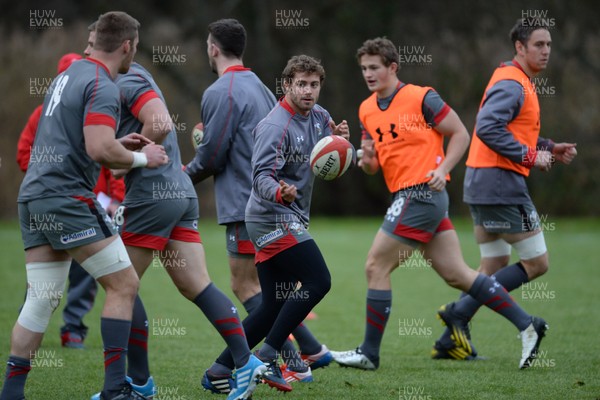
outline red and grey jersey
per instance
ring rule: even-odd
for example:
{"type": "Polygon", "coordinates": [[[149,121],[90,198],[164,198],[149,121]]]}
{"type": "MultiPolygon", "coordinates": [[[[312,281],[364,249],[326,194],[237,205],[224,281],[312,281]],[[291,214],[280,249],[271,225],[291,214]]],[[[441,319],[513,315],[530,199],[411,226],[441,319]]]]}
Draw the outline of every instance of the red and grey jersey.
{"type": "MultiPolygon", "coordinates": [[[[166,137],[162,143],[169,158],[169,162],[165,165],[155,169],[141,168],[134,168],[125,176],[126,192],[124,203],[129,205],[153,201],[190,198],[196,198],[197,196],[189,177],[183,172],[180,153],[177,141],[176,133],[173,129],[166,137]]],[[[166,104],[162,93],[149,72],[137,63],[133,63],[127,74],[119,75],[116,82],[121,94],[122,107],[121,112],[121,121],[116,137],[122,137],[134,132],[140,133],[143,125],[137,118],[142,107],[151,99],[159,98],[166,104]]],[[[171,120],[161,121],[158,117],[149,123],[156,124],[168,124],[171,120]]]]}
{"type": "Polygon", "coordinates": [[[97,60],[89,58],[75,62],[65,71],[57,76],[52,83],[45,98],[41,116],[31,153],[28,169],[20,188],[18,202],[24,202],[35,199],[59,196],[75,196],[94,197],[93,191],[101,166],[91,158],[86,151],[83,128],[90,125],[106,125],[116,130],[118,123],[120,111],[119,91],[112,79],[106,66],[97,60]]]}
{"type": "Polygon", "coordinates": [[[204,129],[204,136],[194,158],[185,168],[195,184],[209,177],[214,176],[218,223],[223,224],[243,221],[252,184],[251,167],[251,160],[254,143],[252,132],[257,125],[273,108],[276,102],[275,97],[253,72],[241,66],[232,66],[203,93],[201,113],[204,129]]]}
{"type": "Polygon", "coordinates": [[[331,118],[328,112],[316,104],[307,116],[295,113],[284,97],[258,125],[254,132],[255,144],[252,159],[252,173],[253,181],[251,194],[246,209],[246,222],[279,223],[298,222],[308,226],[311,200],[314,178],[309,160],[312,149],[319,140],[332,133],[329,124],[331,118]],[[297,187],[297,195],[294,202],[287,204],[281,197],[279,180],[297,187]]]}

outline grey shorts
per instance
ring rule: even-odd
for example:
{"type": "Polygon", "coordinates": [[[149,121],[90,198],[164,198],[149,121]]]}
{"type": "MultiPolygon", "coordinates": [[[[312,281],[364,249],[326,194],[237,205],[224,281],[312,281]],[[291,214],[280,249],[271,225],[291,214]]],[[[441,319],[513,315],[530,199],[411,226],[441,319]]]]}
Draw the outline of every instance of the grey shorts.
{"type": "Polygon", "coordinates": [[[445,190],[440,192],[432,191],[426,185],[422,187],[413,187],[398,191],[394,194],[391,205],[388,209],[381,228],[385,233],[394,238],[413,247],[417,247],[423,243],[428,243],[437,232],[454,229],[448,215],[448,196],[445,190]]]}
{"type": "Polygon", "coordinates": [[[236,222],[232,223],[226,224],[226,246],[229,257],[240,258],[254,258],[255,254],[254,246],[250,238],[244,222],[236,222]]]}
{"type": "Polygon", "coordinates": [[[134,204],[123,203],[117,210],[114,217],[114,221],[119,228],[119,232],[126,246],[140,247],[163,251],[170,239],[186,242],[202,243],[198,230],[199,208],[197,198],[185,198],[134,204]]]}
{"type": "Polygon", "coordinates": [[[18,204],[18,208],[21,231],[25,250],[42,245],[49,245],[56,250],[64,250],[81,246],[99,241],[112,236],[116,234],[116,230],[107,214],[95,198],[86,198],[79,196],[66,196],[62,197],[52,197],[35,200],[18,204]]]}
{"type": "Polygon", "coordinates": [[[538,214],[535,207],[532,202],[528,202],[520,205],[469,205],[471,215],[475,225],[482,226],[486,232],[493,233],[522,233],[534,231],[540,228],[540,222],[538,214]]]}
{"type": "Polygon", "coordinates": [[[255,259],[256,263],[265,261],[285,250],[294,246],[299,243],[312,239],[306,228],[302,223],[298,222],[264,223],[246,222],[246,227],[250,238],[256,250],[256,254],[255,259]]]}

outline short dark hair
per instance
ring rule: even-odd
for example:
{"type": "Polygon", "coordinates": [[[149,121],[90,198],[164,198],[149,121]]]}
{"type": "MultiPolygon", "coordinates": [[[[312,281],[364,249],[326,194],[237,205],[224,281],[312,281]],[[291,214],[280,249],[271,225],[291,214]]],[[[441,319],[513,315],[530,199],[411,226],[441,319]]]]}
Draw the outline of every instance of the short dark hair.
{"type": "Polygon", "coordinates": [[[221,50],[224,56],[231,58],[242,58],[245,50],[246,42],[246,31],[243,25],[235,19],[221,19],[213,22],[208,25],[208,31],[213,39],[221,50]]]}
{"type": "Polygon", "coordinates": [[[518,40],[520,42],[526,46],[529,39],[532,33],[533,32],[540,29],[548,30],[547,25],[543,23],[540,19],[536,18],[520,18],[516,23],[510,31],[509,36],[513,44],[513,48],[518,40]]]}
{"type": "Polygon", "coordinates": [[[302,73],[315,74],[319,75],[320,83],[323,83],[325,76],[325,71],[320,61],[307,55],[296,55],[289,59],[287,64],[282,73],[283,82],[292,82],[293,79],[296,73],[302,73]]]}
{"type": "Polygon", "coordinates": [[[110,53],[118,49],[124,41],[129,40],[133,41],[137,37],[140,24],[136,19],[124,12],[116,11],[112,11],[101,15],[98,20],[96,26],[96,40],[93,47],[98,50],[110,53]]]}
{"type": "Polygon", "coordinates": [[[94,22],[90,24],[87,28],[89,32],[97,31],[96,30],[96,29],[98,21],[94,21],[94,22]]]}
{"type": "Polygon", "coordinates": [[[379,55],[382,59],[383,64],[388,68],[393,63],[399,64],[399,54],[397,48],[390,40],[385,37],[378,37],[374,39],[366,40],[357,51],[356,56],[359,63],[362,56],[365,55],[379,55]]]}

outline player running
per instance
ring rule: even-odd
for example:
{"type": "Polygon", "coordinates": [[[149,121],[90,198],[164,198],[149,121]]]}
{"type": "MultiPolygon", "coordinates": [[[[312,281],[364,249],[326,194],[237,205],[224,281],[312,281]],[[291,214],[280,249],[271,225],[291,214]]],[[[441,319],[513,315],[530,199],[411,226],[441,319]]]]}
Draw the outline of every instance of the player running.
{"type": "MultiPolygon", "coordinates": [[[[373,94],[362,103],[359,110],[359,117],[364,131],[361,146],[363,156],[359,164],[367,174],[374,174],[381,168],[389,191],[393,194],[392,203],[376,236],[367,257],[366,268],[368,287],[364,341],[354,350],[332,353],[335,361],[344,366],[370,370],[378,369],[381,342],[392,306],[391,273],[419,248],[435,270],[449,285],[462,290],[511,321],[523,335],[523,349],[520,367],[534,356],[545,329],[545,322],[526,313],[517,305],[502,286],[489,277],[474,271],[467,266],[463,259],[457,235],[448,216],[448,196],[445,188],[450,172],[463,155],[468,145],[469,136],[459,117],[432,88],[402,83],[397,76],[399,57],[395,45],[385,37],[365,41],[356,53],[366,84],[373,94]],[[442,147],[445,136],[449,137],[446,156],[442,147]]],[[[440,310],[439,315],[452,331],[454,341],[468,353],[470,349],[464,326],[453,315],[451,306],[440,310]]]]}
{"type": "MultiPolygon", "coordinates": [[[[254,347],[264,338],[264,344],[255,354],[268,365],[268,371],[263,377],[268,384],[282,391],[291,391],[292,387],[285,381],[277,364],[279,353],[289,334],[300,324],[315,305],[323,298],[330,288],[330,275],[320,251],[308,232],[310,202],[314,179],[308,160],[311,151],[318,140],[333,133],[349,137],[346,120],[336,127],[325,109],[316,104],[326,72],[319,62],[312,57],[301,55],[290,58],[282,74],[285,95],[258,125],[254,132],[254,151],[252,157],[252,189],[245,213],[245,220],[250,239],[256,250],[256,266],[262,291],[262,303],[243,322],[250,347],[254,347]],[[302,286],[296,291],[298,281],[302,286]]],[[[234,368],[230,352],[227,348],[215,362],[224,368],[234,368]]]]}
{"type": "MultiPolygon", "coordinates": [[[[182,168],[176,134],[163,96],[149,72],[134,62],[129,72],[119,76],[116,82],[122,97],[121,124],[117,136],[130,131],[139,132],[150,140],[163,144],[171,162],[153,171],[130,170],[125,176],[126,194],[122,207],[118,210],[115,219],[136,271],[141,278],[154,257],[158,257],[182,295],[198,306],[224,339],[234,358],[237,377],[234,387],[228,397],[232,399],[245,399],[250,397],[256,385],[255,380],[266,368],[255,356],[251,355],[235,306],[211,281],[207,271],[204,251],[197,228],[199,214],[197,197],[191,181],[182,168]]],[[[154,382],[149,372],[147,349],[148,326],[146,314],[142,303],[138,296],[134,308],[130,344],[133,351],[129,359],[128,375],[132,380],[134,389],[147,396],[155,394],[154,382]]]]}
{"type": "MultiPolygon", "coordinates": [[[[464,201],[469,205],[474,224],[475,237],[480,249],[481,257],[480,272],[492,276],[509,291],[513,290],[545,273],[549,265],[547,249],[536,209],[530,197],[525,180],[533,167],[547,172],[556,160],[569,165],[577,153],[574,143],[555,143],[539,136],[540,128],[540,111],[534,78],[547,67],[551,50],[551,34],[538,20],[519,20],[509,33],[516,53],[513,60],[502,63],[495,71],[486,87],[477,117],[467,163],[464,185],[464,201]],[[511,248],[515,248],[520,260],[516,263],[509,265],[511,248]]],[[[436,343],[432,352],[432,358],[471,359],[477,353],[471,344],[471,352],[456,351],[456,347],[450,337],[451,332],[447,329],[436,343]]],[[[463,296],[451,306],[455,315],[463,320],[464,329],[469,338],[468,322],[481,306],[472,296],[463,296]]]]}

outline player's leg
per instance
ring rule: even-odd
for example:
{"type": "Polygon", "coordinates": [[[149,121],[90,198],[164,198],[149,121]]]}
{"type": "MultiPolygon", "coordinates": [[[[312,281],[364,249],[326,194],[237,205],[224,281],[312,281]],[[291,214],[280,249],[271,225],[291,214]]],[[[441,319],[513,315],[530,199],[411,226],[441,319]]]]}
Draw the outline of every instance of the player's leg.
{"type": "MultiPolygon", "coordinates": [[[[254,260],[255,256],[255,250],[248,233],[244,222],[226,224],[226,239],[231,275],[231,288],[238,299],[243,305],[249,315],[261,303],[260,285],[254,260]]],[[[289,374],[288,378],[293,381],[300,377],[303,382],[312,381],[312,376],[307,375],[306,363],[317,368],[327,366],[332,360],[329,350],[316,339],[304,324],[300,324],[292,333],[297,341],[302,353],[296,350],[292,341],[288,339],[284,344],[281,351],[281,356],[287,367],[283,374],[289,374]]]]}
{"type": "MultiPolygon", "coordinates": [[[[473,298],[508,319],[521,333],[523,337],[528,336],[527,340],[523,338],[523,351],[520,368],[534,356],[544,331],[545,322],[528,314],[513,300],[504,287],[494,279],[469,268],[464,261],[456,233],[452,228],[437,233],[431,241],[423,246],[424,256],[431,261],[434,269],[448,284],[467,293],[473,298]]],[[[452,331],[454,341],[470,354],[472,353],[471,343],[468,338],[468,331],[464,328],[469,321],[466,317],[456,312],[454,302],[444,307],[438,313],[452,331]]]]}
{"type": "Polygon", "coordinates": [[[70,257],[63,251],[55,251],[48,245],[42,245],[26,250],[26,264],[28,288],[25,303],[12,330],[10,354],[8,359],[4,384],[0,396],[1,400],[19,399],[24,398],[24,388],[26,379],[31,367],[31,361],[40,346],[52,313],[58,306],[66,280],[70,263],[70,257]]]}
{"type": "Polygon", "coordinates": [[[82,231],[70,230],[77,233],[59,239],[54,247],[66,242],[66,246],[76,246],[67,249],[68,253],[105,289],[106,295],[101,317],[101,333],[103,341],[105,364],[104,397],[109,398],[125,393],[130,393],[131,387],[125,380],[126,360],[133,305],[139,284],[139,279],[132,265],[122,240],[116,233],[112,224],[102,208],[95,199],[74,199],[76,203],[63,206],[61,211],[69,215],[75,214],[82,225],[93,228],[82,231]]]}
{"type": "Polygon", "coordinates": [[[83,322],[84,316],[92,309],[97,291],[97,286],[96,282],[77,262],[73,261],[70,268],[68,281],[67,298],[65,306],[63,310],[63,318],[64,324],[61,328],[61,340],[62,346],[72,348],[83,348],[83,342],[87,334],[88,328],[83,322]]]}
{"type": "MultiPolygon", "coordinates": [[[[481,261],[480,272],[490,275],[509,292],[519,287],[547,269],[548,261],[546,249],[542,234],[539,229],[537,214],[532,203],[515,206],[510,205],[502,206],[471,205],[470,209],[475,225],[475,238],[479,245],[481,254],[481,261]],[[511,252],[511,245],[516,248],[520,259],[517,263],[508,265],[511,252]]],[[[460,300],[455,303],[456,312],[470,319],[480,307],[480,303],[470,296],[462,296],[460,300]]],[[[437,342],[432,353],[434,357],[442,358],[450,352],[444,351],[451,347],[449,334],[447,329],[437,342]]]]}
{"type": "Polygon", "coordinates": [[[377,369],[379,364],[379,352],[386,324],[390,314],[392,302],[391,274],[399,265],[412,256],[413,252],[424,238],[433,235],[424,230],[423,221],[431,218],[431,212],[421,211],[420,197],[430,197],[423,188],[409,188],[395,194],[391,205],[388,209],[380,229],[377,233],[368,254],[366,264],[366,274],[368,286],[366,305],[365,335],[363,343],[356,349],[343,352],[331,352],[334,358],[340,365],[365,369],[377,369]]]}
{"type": "MultiPolygon", "coordinates": [[[[143,303],[138,293],[135,299],[133,307],[131,328],[128,342],[127,367],[127,375],[131,380],[132,386],[135,391],[145,396],[150,397],[156,394],[156,390],[153,378],[150,372],[148,350],[149,327],[147,314],[143,303]]],[[[126,245],[126,248],[137,274],[140,280],[158,252],[156,249],[126,245]]]]}
{"type": "Polygon", "coordinates": [[[92,275],[105,290],[106,296],[101,318],[101,333],[103,341],[105,365],[105,379],[102,393],[105,398],[111,398],[126,390],[130,390],[129,385],[125,383],[126,361],[129,337],[131,326],[133,304],[136,296],[139,284],[139,279],[130,261],[120,237],[114,236],[92,244],[69,250],[70,254],[92,275]]]}
{"type": "MultiPolygon", "coordinates": [[[[272,264],[282,275],[281,281],[275,283],[278,299],[284,303],[259,352],[260,357],[272,364],[277,358],[290,333],[305,319],[308,314],[322,299],[330,289],[331,283],[331,278],[326,264],[319,249],[314,240],[310,239],[299,243],[279,253],[269,260],[272,264]],[[296,282],[302,282],[299,288],[296,282]]],[[[297,378],[307,378],[311,377],[308,366],[304,365],[297,365],[296,369],[301,375],[297,378]]]]}
{"type": "MultiPolygon", "coordinates": [[[[247,339],[236,308],[229,298],[212,283],[207,270],[204,250],[197,230],[198,206],[196,199],[186,199],[185,212],[171,233],[170,240],[166,247],[168,258],[177,258],[176,262],[166,269],[180,292],[189,300],[196,304],[221,335],[227,345],[237,370],[238,378],[235,382],[234,394],[239,393],[251,394],[255,386],[254,378],[266,368],[250,352],[247,339]]],[[[162,257],[163,264],[169,265],[168,260],[162,257]]]]}
{"type": "Polygon", "coordinates": [[[392,237],[383,226],[377,233],[368,254],[366,264],[366,273],[368,288],[366,299],[366,310],[365,333],[363,342],[357,349],[341,352],[332,351],[333,359],[341,365],[363,369],[377,369],[379,365],[379,352],[385,328],[391,312],[392,299],[391,280],[391,273],[403,262],[411,256],[417,244],[409,240],[401,241],[396,237],[392,237]]]}

